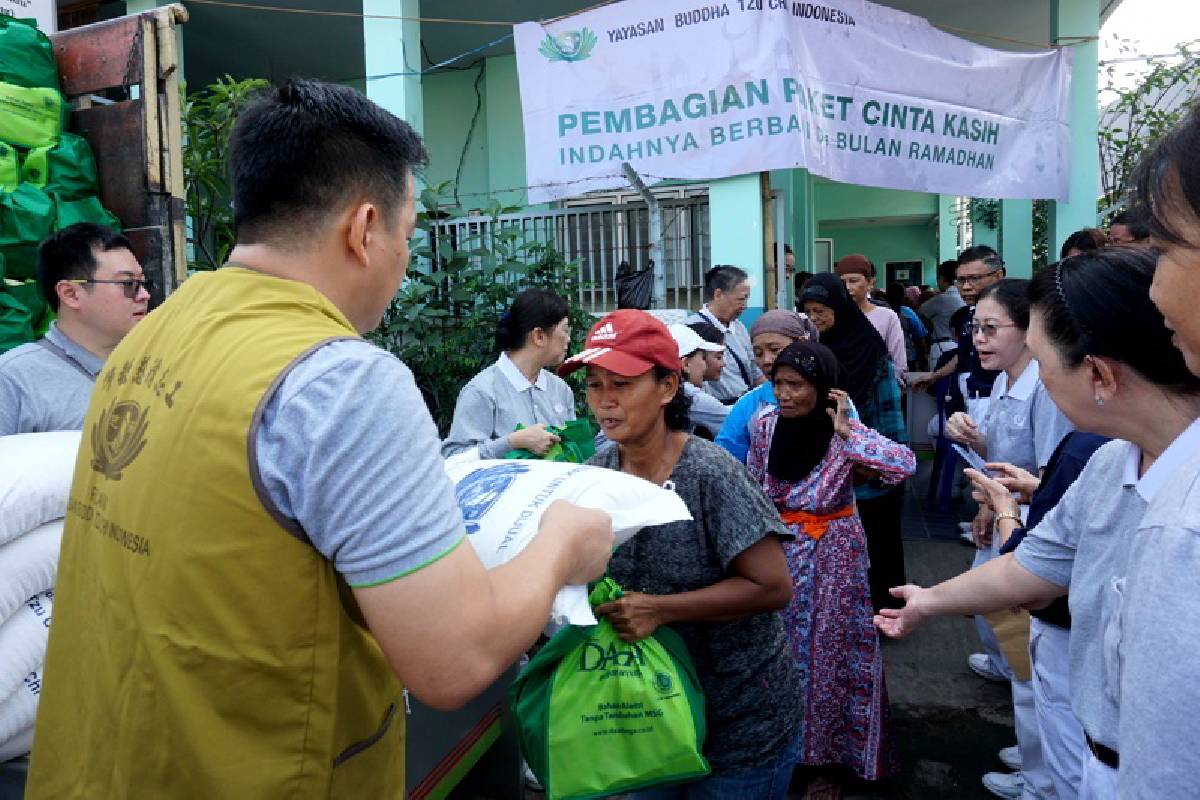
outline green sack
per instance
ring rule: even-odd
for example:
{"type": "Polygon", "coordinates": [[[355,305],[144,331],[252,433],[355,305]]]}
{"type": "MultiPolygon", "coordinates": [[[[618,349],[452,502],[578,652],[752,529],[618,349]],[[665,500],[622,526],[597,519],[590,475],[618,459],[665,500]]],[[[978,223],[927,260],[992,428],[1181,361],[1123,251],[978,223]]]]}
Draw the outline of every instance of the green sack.
{"type": "MultiPolygon", "coordinates": [[[[524,459],[543,460],[559,462],[584,463],[594,455],[595,451],[594,439],[595,433],[591,425],[587,420],[578,419],[567,422],[562,427],[548,426],[547,431],[559,436],[561,441],[551,446],[545,454],[539,457],[531,451],[524,449],[514,449],[505,454],[505,459],[524,459]]],[[[515,430],[521,430],[527,426],[518,424],[515,430]]]]}
{"type": "Polygon", "coordinates": [[[0,16],[0,81],[19,86],[58,89],[60,84],[52,46],[46,35],[37,29],[33,19],[18,19],[0,16]]]}
{"type": "Polygon", "coordinates": [[[52,231],[55,219],[55,205],[53,199],[38,187],[22,182],[14,192],[0,195],[0,254],[5,257],[7,277],[20,280],[35,278],[37,247],[52,231]]]}
{"type": "Polygon", "coordinates": [[[26,156],[21,167],[21,180],[31,183],[65,200],[78,200],[98,194],[97,172],[92,150],[85,139],[75,134],[63,132],[56,146],[31,149],[26,156]]]}
{"type": "MultiPolygon", "coordinates": [[[[516,719],[523,756],[551,800],[563,798],[593,798],[698,779],[711,771],[702,754],[705,732],[704,699],[693,663],[680,636],[663,626],[650,637],[635,644],[624,643],[605,619],[591,627],[570,626],[559,632],[537,653],[510,689],[509,702],[516,719]]],[[[596,586],[589,599],[594,606],[622,596],[621,588],[607,577],[596,586]]]]}
{"type": "Polygon", "coordinates": [[[15,190],[20,180],[17,151],[12,147],[0,141],[0,192],[10,192],[15,190]]]}
{"type": "Polygon", "coordinates": [[[17,299],[7,292],[3,282],[0,282],[0,354],[20,345],[34,341],[35,337],[30,311],[17,299]]]}
{"type": "Polygon", "coordinates": [[[9,283],[6,290],[15,300],[23,305],[30,313],[31,323],[35,337],[45,332],[54,316],[44,298],[36,281],[29,281],[22,283],[9,283]]]}
{"type": "Polygon", "coordinates": [[[32,148],[51,146],[57,143],[64,126],[65,106],[58,91],[51,88],[28,88],[5,82],[0,82],[0,140],[9,144],[32,148]]]}
{"type": "Polygon", "coordinates": [[[117,231],[121,230],[120,221],[113,214],[103,207],[98,198],[94,196],[85,197],[78,200],[66,200],[58,196],[54,196],[54,202],[56,209],[56,217],[53,230],[57,231],[76,223],[83,222],[91,222],[107,226],[117,231]]]}

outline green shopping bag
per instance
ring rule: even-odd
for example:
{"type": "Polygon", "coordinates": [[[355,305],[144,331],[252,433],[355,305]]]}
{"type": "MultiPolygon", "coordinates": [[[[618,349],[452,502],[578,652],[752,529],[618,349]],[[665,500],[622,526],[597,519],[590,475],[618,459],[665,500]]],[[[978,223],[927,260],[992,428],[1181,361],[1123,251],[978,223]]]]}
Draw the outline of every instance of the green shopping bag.
{"type": "Polygon", "coordinates": [[[20,345],[34,341],[34,334],[31,311],[16,298],[5,291],[6,288],[0,280],[0,354],[20,345]]]}
{"type": "Polygon", "coordinates": [[[35,278],[37,247],[51,232],[55,221],[55,207],[53,199],[38,187],[22,182],[14,192],[0,195],[0,253],[5,259],[8,277],[20,280],[35,278]]]}
{"type": "Polygon", "coordinates": [[[54,201],[56,212],[54,226],[55,232],[78,222],[91,222],[104,225],[117,231],[121,230],[120,221],[110,212],[104,208],[97,197],[91,196],[76,200],[66,200],[56,195],[54,201]]]}
{"type": "Polygon", "coordinates": [[[0,140],[9,144],[32,148],[52,146],[58,142],[66,114],[66,107],[59,92],[52,88],[36,88],[24,87],[0,81],[0,140]]]}
{"type": "Polygon", "coordinates": [[[10,192],[15,190],[20,180],[17,151],[12,147],[0,141],[0,192],[10,192]]]}
{"type": "MultiPolygon", "coordinates": [[[[704,699],[693,663],[680,636],[668,628],[659,628],[651,637],[634,644],[623,642],[606,619],[591,627],[571,626],[559,632],[537,653],[509,691],[509,703],[516,718],[523,756],[544,788],[548,799],[591,798],[702,778],[711,771],[702,753],[705,736],[704,699]]],[[[621,588],[607,577],[596,586],[589,599],[594,606],[622,596],[621,588]]]]}
{"type": "MultiPolygon", "coordinates": [[[[594,438],[595,433],[591,425],[587,420],[578,419],[567,422],[562,427],[548,426],[547,431],[559,436],[561,441],[550,447],[544,456],[538,456],[527,449],[512,449],[503,457],[506,459],[529,459],[576,463],[584,463],[595,454],[594,438]]],[[[520,430],[527,427],[519,423],[515,430],[520,430]]]]}
{"type": "MultiPolygon", "coordinates": [[[[86,140],[75,134],[64,132],[55,146],[35,148],[26,155],[21,167],[21,179],[65,200],[74,201],[96,195],[98,191],[96,163],[90,147],[86,140]]],[[[0,166],[0,179],[4,174],[0,166]]]]}
{"type": "Polygon", "coordinates": [[[46,35],[37,29],[35,20],[0,16],[0,81],[25,87],[59,88],[59,78],[52,46],[46,35]]]}

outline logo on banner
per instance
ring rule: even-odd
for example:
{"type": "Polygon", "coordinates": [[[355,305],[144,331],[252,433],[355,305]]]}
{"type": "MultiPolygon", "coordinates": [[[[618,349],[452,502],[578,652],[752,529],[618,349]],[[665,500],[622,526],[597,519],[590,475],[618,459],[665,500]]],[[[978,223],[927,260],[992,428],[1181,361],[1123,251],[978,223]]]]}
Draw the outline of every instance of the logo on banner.
{"type": "Polygon", "coordinates": [[[548,34],[539,47],[539,52],[550,62],[560,61],[569,62],[583,61],[589,57],[597,42],[597,38],[594,32],[585,27],[577,31],[566,31],[557,35],[548,34]]]}

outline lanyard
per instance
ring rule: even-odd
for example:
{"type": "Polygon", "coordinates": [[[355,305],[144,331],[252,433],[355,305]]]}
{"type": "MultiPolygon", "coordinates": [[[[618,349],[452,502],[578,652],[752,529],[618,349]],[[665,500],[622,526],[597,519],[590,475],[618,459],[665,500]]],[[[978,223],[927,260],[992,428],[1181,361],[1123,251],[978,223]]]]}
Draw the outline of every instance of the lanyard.
{"type": "Polygon", "coordinates": [[[36,343],[73,367],[87,378],[90,382],[94,383],[97,377],[92,373],[81,363],[75,358],[68,353],[61,347],[45,338],[42,338],[36,343]]]}

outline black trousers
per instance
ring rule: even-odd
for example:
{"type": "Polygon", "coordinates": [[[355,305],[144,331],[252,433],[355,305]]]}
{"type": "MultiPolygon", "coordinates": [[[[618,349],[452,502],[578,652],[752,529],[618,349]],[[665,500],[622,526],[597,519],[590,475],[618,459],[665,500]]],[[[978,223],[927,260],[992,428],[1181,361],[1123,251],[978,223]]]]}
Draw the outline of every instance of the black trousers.
{"type": "Polygon", "coordinates": [[[889,595],[888,589],[906,584],[906,578],[901,530],[901,519],[904,493],[903,484],[878,497],[858,502],[858,511],[864,527],[869,561],[868,577],[872,603],[877,612],[882,607],[899,608],[904,602],[889,595]]]}

